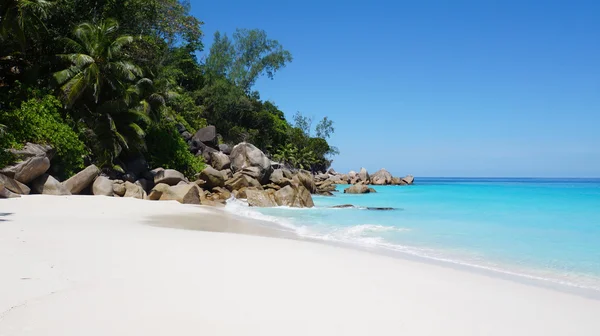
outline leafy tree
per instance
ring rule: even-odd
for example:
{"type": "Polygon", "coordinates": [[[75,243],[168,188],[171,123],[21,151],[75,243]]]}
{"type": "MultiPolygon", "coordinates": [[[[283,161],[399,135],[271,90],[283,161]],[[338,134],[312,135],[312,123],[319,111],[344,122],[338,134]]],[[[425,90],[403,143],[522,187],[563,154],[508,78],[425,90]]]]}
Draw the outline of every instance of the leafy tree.
{"type": "Polygon", "coordinates": [[[215,37],[206,64],[209,70],[215,74],[225,76],[237,85],[248,93],[257,79],[261,76],[265,74],[272,79],[276,71],[284,67],[288,63],[292,61],[292,56],[290,52],[284,49],[276,40],[268,39],[265,31],[258,29],[237,29],[233,36],[233,40],[231,40],[225,35],[221,36],[219,32],[215,32],[215,37]]]}
{"type": "Polygon", "coordinates": [[[3,0],[0,4],[0,41],[4,45],[11,39],[15,39],[23,51],[27,45],[28,35],[36,34],[40,26],[44,27],[44,20],[46,19],[53,4],[53,1],[45,0],[3,0]]]}
{"type": "Polygon", "coordinates": [[[316,137],[318,138],[327,139],[333,134],[335,130],[333,126],[333,121],[328,118],[329,117],[325,117],[317,124],[316,129],[316,137]]]}

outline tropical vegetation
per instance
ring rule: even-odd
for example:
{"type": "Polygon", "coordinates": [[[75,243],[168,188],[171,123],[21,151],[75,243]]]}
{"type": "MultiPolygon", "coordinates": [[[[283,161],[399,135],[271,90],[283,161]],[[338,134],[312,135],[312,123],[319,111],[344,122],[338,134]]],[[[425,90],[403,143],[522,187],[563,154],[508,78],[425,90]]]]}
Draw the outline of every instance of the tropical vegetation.
{"type": "Polygon", "coordinates": [[[202,28],[203,22],[191,15],[189,1],[173,0],[5,0],[0,3],[0,167],[15,160],[6,149],[19,147],[28,142],[46,143],[54,146],[53,174],[65,179],[87,164],[93,163],[111,172],[124,173],[129,160],[144,157],[152,166],[178,169],[191,177],[204,167],[202,157],[190,152],[188,144],[180,135],[179,128],[184,127],[190,134],[207,125],[215,125],[220,135],[219,142],[232,145],[242,141],[251,142],[273,158],[292,168],[325,170],[338,150],[327,142],[334,130],[332,121],[326,118],[320,121],[312,133],[312,120],[297,112],[291,123],[273,102],[263,100],[253,86],[262,75],[271,78],[293,60],[291,53],[260,29],[238,29],[230,36],[217,32],[210,50],[204,50],[202,28]]]}

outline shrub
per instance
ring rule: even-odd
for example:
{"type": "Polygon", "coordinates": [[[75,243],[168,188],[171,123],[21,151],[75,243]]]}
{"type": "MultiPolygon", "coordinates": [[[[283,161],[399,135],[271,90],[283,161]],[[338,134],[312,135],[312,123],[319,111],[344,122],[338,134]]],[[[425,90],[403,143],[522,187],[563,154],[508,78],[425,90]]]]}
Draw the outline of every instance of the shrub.
{"type": "Polygon", "coordinates": [[[194,156],[189,150],[187,144],[177,131],[174,122],[169,122],[164,120],[161,122],[150,126],[146,133],[146,142],[148,150],[148,155],[147,157],[151,167],[162,167],[166,169],[174,169],[183,173],[186,177],[191,178],[205,168],[203,158],[194,156]]]}
{"type": "Polygon", "coordinates": [[[34,98],[23,102],[19,108],[0,114],[0,123],[6,126],[5,133],[0,141],[5,146],[17,147],[27,142],[31,142],[51,145],[55,150],[55,155],[52,161],[53,169],[59,179],[66,179],[82,168],[84,164],[84,158],[87,153],[84,143],[79,139],[77,134],[60,115],[59,110],[63,107],[55,96],[47,95],[40,99],[34,98]]]}

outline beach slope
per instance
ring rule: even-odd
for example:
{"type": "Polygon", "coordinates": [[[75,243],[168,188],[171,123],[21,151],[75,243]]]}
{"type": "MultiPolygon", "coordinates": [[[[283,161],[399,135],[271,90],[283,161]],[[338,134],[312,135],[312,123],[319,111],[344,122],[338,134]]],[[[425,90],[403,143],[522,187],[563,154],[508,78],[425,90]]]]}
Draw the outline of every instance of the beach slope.
{"type": "Polygon", "coordinates": [[[87,335],[146,335],[448,335],[452,336],[483,335],[600,335],[600,301],[454,269],[304,241],[228,233],[185,230],[150,225],[154,220],[168,216],[197,216],[203,227],[229,225],[227,215],[200,207],[185,206],[172,202],[155,202],[127,199],[75,196],[70,197],[28,196],[0,202],[0,335],[87,335]]]}

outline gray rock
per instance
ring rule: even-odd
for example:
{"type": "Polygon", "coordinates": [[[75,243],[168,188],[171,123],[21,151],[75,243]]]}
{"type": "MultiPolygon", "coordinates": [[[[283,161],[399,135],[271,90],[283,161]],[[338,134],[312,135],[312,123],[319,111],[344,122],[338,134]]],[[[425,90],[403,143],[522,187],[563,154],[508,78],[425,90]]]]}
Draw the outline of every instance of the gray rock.
{"type": "Polygon", "coordinates": [[[345,189],[344,192],[344,193],[353,194],[364,194],[374,192],[374,189],[368,187],[368,186],[361,184],[357,184],[345,189]]]}
{"type": "Polygon", "coordinates": [[[392,175],[387,170],[383,169],[381,169],[375,173],[370,176],[370,180],[371,184],[376,185],[388,185],[392,184],[392,175]]]}
{"type": "Polygon", "coordinates": [[[260,174],[258,181],[262,183],[267,183],[272,170],[270,161],[263,152],[250,143],[243,142],[234,147],[230,156],[231,162],[231,168],[234,173],[250,167],[255,167],[259,168],[260,174]]]}
{"type": "Polygon", "coordinates": [[[275,192],[277,204],[280,206],[285,206],[301,208],[307,208],[314,207],[314,203],[312,197],[310,193],[304,186],[300,185],[288,185],[279,190],[275,192]]]}
{"type": "Polygon", "coordinates": [[[225,169],[220,171],[225,178],[228,179],[232,178],[233,176],[233,171],[232,173],[231,169],[225,169]]]}
{"type": "MultiPolygon", "coordinates": [[[[93,195],[102,196],[114,196],[113,187],[113,181],[104,176],[97,176],[92,185],[92,189],[93,195]]],[[[121,183],[121,186],[123,186],[123,193],[119,196],[123,196],[125,192],[124,187],[121,183]]]]}
{"type": "Polygon", "coordinates": [[[278,206],[276,199],[276,193],[273,189],[265,190],[254,190],[248,189],[250,190],[246,190],[246,198],[249,205],[255,207],[274,207],[278,206]]]}
{"type": "Polygon", "coordinates": [[[214,153],[219,153],[218,150],[215,149],[210,147],[205,147],[200,151],[199,152],[203,157],[204,161],[210,164],[211,160],[211,155],[214,153]]]}
{"type": "Polygon", "coordinates": [[[46,173],[50,166],[50,161],[53,155],[52,147],[41,145],[31,143],[27,143],[24,148],[19,150],[15,149],[8,150],[21,161],[13,165],[3,168],[0,172],[5,175],[22,183],[27,184],[46,173]]]}
{"type": "Polygon", "coordinates": [[[200,196],[201,190],[196,184],[190,183],[191,184],[172,186],[168,186],[165,188],[166,185],[164,184],[157,186],[153,189],[153,193],[159,187],[161,194],[159,200],[164,201],[169,200],[173,200],[183,204],[200,204],[200,196]]]}
{"type": "Polygon", "coordinates": [[[406,182],[401,179],[403,178],[397,177],[392,177],[392,183],[390,184],[395,185],[407,185],[407,183],[406,182]]]}
{"type": "Polygon", "coordinates": [[[186,131],[186,127],[181,123],[176,123],[176,128],[179,133],[182,133],[186,131]]]}
{"type": "Polygon", "coordinates": [[[238,190],[245,187],[245,188],[252,187],[262,190],[262,186],[257,180],[253,178],[238,172],[233,175],[233,177],[225,182],[225,186],[229,191],[238,190]]]}
{"type": "Polygon", "coordinates": [[[154,186],[148,195],[148,199],[151,200],[158,200],[162,197],[163,193],[167,192],[167,191],[170,187],[169,185],[162,183],[161,183],[154,186]]]}
{"type": "Polygon", "coordinates": [[[115,195],[122,197],[125,195],[126,191],[125,182],[123,181],[114,181],[112,185],[112,189],[115,195]]]}
{"type": "Polygon", "coordinates": [[[126,181],[124,185],[126,190],[124,197],[128,197],[140,199],[146,199],[147,195],[143,188],[138,185],[135,184],[128,181],[126,181]]]}
{"type": "Polygon", "coordinates": [[[200,142],[206,145],[214,148],[218,148],[218,139],[216,129],[213,125],[200,129],[196,132],[192,138],[192,142],[200,142]]]}
{"type": "Polygon", "coordinates": [[[186,131],[185,131],[181,133],[181,135],[186,142],[192,139],[193,135],[190,133],[186,131]]]}
{"type": "Polygon", "coordinates": [[[227,155],[230,155],[232,149],[230,145],[226,144],[219,144],[218,149],[222,152],[227,155]]]}
{"type": "Polygon", "coordinates": [[[210,189],[217,187],[221,187],[225,186],[225,178],[221,172],[210,166],[208,166],[199,174],[199,178],[206,182],[204,186],[205,188],[210,189]]]}
{"type": "Polygon", "coordinates": [[[360,172],[358,173],[358,177],[360,182],[363,182],[367,184],[370,182],[370,178],[369,174],[365,168],[361,168],[360,172]]]}
{"type": "Polygon", "coordinates": [[[282,186],[288,185],[291,184],[291,180],[285,177],[282,169],[275,169],[270,176],[270,182],[277,185],[282,186]]]}
{"type": "Polygon", "coordinates": [[[405,177],[402,179],[407,185],[412,185],[414,182],[414,177],[411,175],[409,175],[405,177]]]}
{"type": "Polygon", "coordinates": [[[332,168],[330,168],[327,172],[327,174],[332,175],[338,175],[338,173],[332,168]]]}
{"type": "Polygon", "coordinates": [[[62,183],[68,189],[71,194],[78,194],[93,183],[96,178],[100,173],[100,169],[94,165],[90,165],[83,170],[78,173],[62,183]]]}
{"type": "Polygon", "coordinates": [[[184,181],[186,180],[184,175],[178,171],[171,169],[167,169],[165,170],[158,170],[155,175],[154,179],[154,183],[156,184],[163,183],[170,185],[177,185],[180,181],[184,181]]]}
{"type": "Polygon", "coordinates": [[[6,188],[5,187],[4,185],[0,185],[0,199],[17,198],[21,197],[21,195],[14,193],[6,188]]]}
{"type": "Polygon", "coordinates": [[[5,175],[1,174],[0,175],[0,187],[2,187],[6,189],[12,193],[20,195],[26,195],[30,194],[30,188],[26,185],[5,175]]]}
{"type": "Polygon", "coordinates": [[[299,170],[295,176],[293,177],[292,181],[303,185],[310,193],[315,193],[317,190],[317,188],[314,181],[313,176],[311,173],[305,170],[299,170]]]}
{"type": "Polygon", "coordinates": [[[39,194],[52,195],[71,195],[68,189],[60,182],[50,175],[44,174],[31,182],[32,190],[39,194]]]}
{"type": "Polygon", "coordinates": [[[209,161],[211,166],[218,170],[220,170],[229,169],[230,167],[231,162],[229,156],[221,152],[218,152],[214,151],[216,152],[211,152],[209,153],[210,159],[209,161]]]}

